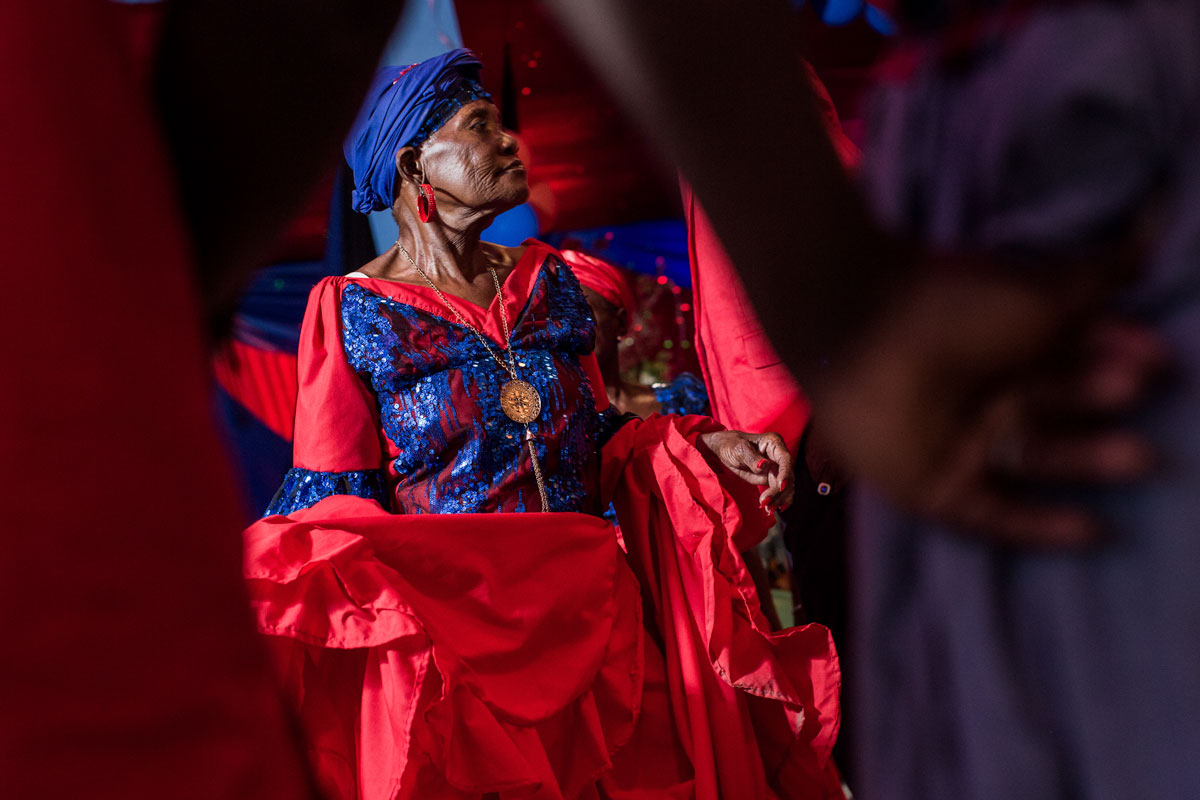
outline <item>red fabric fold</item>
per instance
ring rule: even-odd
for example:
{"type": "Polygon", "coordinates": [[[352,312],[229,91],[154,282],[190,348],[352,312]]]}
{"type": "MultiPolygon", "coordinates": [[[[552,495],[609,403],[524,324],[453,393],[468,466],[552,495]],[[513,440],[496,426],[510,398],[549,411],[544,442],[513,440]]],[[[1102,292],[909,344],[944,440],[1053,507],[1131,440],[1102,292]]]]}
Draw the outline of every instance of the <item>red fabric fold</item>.
{"type": "Polygon", "coordinates": [[[519,788],[538,798],[572,797],[609,767],[609,754],[629,737],[640,701],[642,632],[637,585],[621,558],[608,522],[582,514],[391,515],[372,500],[335,495],[288,517],[268,517],[247,529],[245,570],[260,631],[281,638],[275,646],[285,685],[305,725],[323,787],[333,797],[390,797],[397,786],[405,797],[467,797],[519,788]],[[345,725],[357,712],[359,725],[345,725]]]}
{"type": "Polygon", "coordinates": [[[612,489],[630,564],[643,587],[664,647],[673,711],[683,741],[696,772],[696,797],[768,797],[772,791],[785,798],[842,798],[840,782],[829,758],[840,722],[840,668],[830,634],[825,627],[813,624],[773,633],[761,612],[753,582],[738,552],[764,522],[738,498],[744,484],[707,461],[698,442],[700,434],[716,427],[703,417],[655,417],[623,427],[605,449],[603,485],[612,489]]]}
{"type": "Polygon", "coordinates": [[[625,426],[606,448],[605,483],[614,488],[629,558],[620,552],[608,522],[582,514],[391,515],[375,502],[351,496],[333,496],[291,516],[266,518],[246,532],[246,574],[260,630],[272,636],[285,687],[302,720],[321,784],[331,798],[476,798],[489,791],[505,798],[821,798],[841,796],[828,756],[837,728],[838,665],[827,630],[813,625],[772,635],[761,614],[752,582],[738,554],[739,541],[759,536],[766,520],[739,511],[754,506],[755,492],[710,463],[697,445],[698,434],[715,426],[701,417],[657,417],[625,426]]]}

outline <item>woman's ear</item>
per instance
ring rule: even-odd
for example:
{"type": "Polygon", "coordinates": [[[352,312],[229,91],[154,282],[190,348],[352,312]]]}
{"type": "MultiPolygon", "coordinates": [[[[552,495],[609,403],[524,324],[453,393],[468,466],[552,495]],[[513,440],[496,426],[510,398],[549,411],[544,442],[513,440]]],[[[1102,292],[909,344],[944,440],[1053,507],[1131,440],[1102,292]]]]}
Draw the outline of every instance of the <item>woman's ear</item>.
{"type": "Polygon", "coordinates": [[[397,171],[402,181],[418,184],[422,182],[424,175],[418,160],[418,154],[416,148],[407,145],[396,152],[396,165],[397,171]]]}

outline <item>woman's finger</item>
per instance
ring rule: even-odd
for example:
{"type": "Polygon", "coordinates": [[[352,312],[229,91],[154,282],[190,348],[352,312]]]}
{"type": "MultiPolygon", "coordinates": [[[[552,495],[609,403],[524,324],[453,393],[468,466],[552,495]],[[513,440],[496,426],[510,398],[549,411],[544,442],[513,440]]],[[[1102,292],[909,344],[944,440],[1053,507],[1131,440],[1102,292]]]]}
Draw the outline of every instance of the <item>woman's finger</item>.
{"type": "Polygon", "coordinates": [[[783,510],[792,504],[796,490],[795,479],[789,478],[784,481],[782,489],[779,494],[775,506],[780,509],[783,510]]]}
{"type": "Polygon", "coordinates": [[[783,443],[782,437],[777,434],[747,434],[746,438],[753,443],[758,453],[762,455],[768,463],[767,471],[771,473],[773,481],[771,485],[778,489],[779,481],[790,473],[791,467],[791,457],[783,443]]]}
{"type": "Polygon", "coordinates": [[[795,486],[793,460],[781,436],[774,433],[757,435],[754,439],[758,450],[769,458],[774,467],[770,475],[769,484],[772,490],[771,508],[779,508],[789,504],[794,496],[795,486]]]}
{"type": "Polygon", "coordinates": [[[725,446],[719,454],[723,463],[745,480],[755,485],[769,484],[770,475],[769,464],[765,464],[761,454],[742,434],[735,432],[727,432],[731,435],[724,437],[725,446]]]}
{"type": "Polygon", "coordinates": [[[762,509],[769,511],[773,510],[776,506],[777,494],[777,490],[771,487],[769,487],[759,494],[759,504],[762,509]]]}

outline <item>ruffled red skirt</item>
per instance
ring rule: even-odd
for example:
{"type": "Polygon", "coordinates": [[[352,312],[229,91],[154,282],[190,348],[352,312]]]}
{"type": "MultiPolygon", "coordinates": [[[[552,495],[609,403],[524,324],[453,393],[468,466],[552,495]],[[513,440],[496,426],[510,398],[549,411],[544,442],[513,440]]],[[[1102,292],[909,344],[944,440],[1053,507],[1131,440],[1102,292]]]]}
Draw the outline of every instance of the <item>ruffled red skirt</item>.
{"type": "Polygon", "coordinates": [[[838,727],[839,668],[829,633],[815,624],[771,634],[739,552],[761,534],[760,513],[741,514],[739,492],[695,448],[699,419],[661,417],[623,427],[606,450],[604,481],[616,500],[626,551],[622,551],[608,522],[581,513],[393,516],[371,501],[339,495],[288,517],[265,518],[246,531],[246,573],[260,631],[269,636],[285,690],[300,719],[317,779],[331,798],[586,798],[840,798],[840,782],[828,756],[838,727]]]}

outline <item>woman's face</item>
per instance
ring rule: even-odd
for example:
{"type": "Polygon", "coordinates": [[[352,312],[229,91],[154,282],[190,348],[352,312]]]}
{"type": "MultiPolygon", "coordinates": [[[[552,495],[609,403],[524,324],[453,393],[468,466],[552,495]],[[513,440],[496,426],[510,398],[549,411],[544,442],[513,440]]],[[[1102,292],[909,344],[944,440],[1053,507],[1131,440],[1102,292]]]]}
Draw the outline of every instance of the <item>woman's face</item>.
{"type": "Polygon", "coordinates": [[[485,210],[499,213],[520,204],[528,198],[529,189],[525,167],[517,155],[518,147],[516,139],[501,127],[497,107],[485,100],[478,100],[460,108],[455,116],[429,138],[421,149],[420,161],[427,181],[437,188],[439,208],[445,208],[447,202],[476,210],[485,210]]]}

